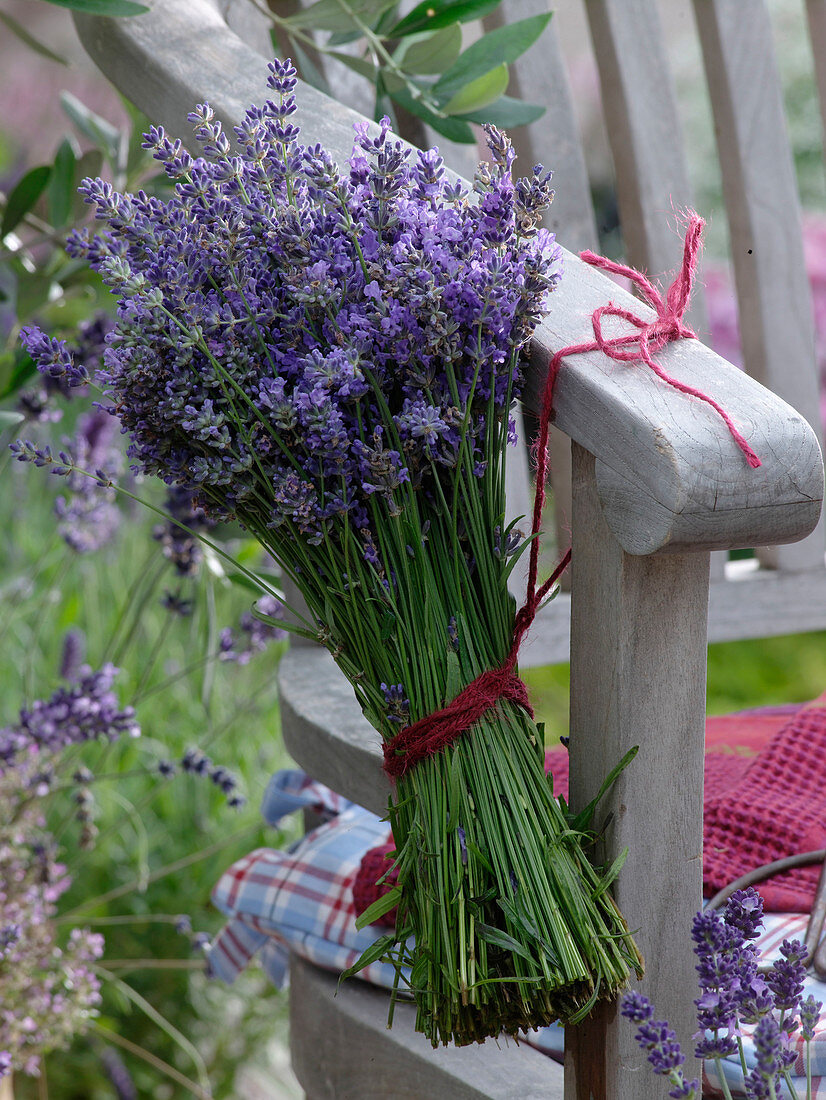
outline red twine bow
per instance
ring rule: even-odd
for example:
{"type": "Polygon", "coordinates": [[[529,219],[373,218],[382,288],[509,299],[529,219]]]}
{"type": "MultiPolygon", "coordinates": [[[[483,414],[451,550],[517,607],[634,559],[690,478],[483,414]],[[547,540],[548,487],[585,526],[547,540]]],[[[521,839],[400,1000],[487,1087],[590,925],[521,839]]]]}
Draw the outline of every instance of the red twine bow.
{"type": "Polygon", "coordinates": [[[689,303],[704,222],[696,213],[690,211],[681,267],[663,300],[661,293],[640,271],[585,250],[580,254],[583,261],[604,271],[627,277],[636,285],[643,299],[656,311],[656,319],[647,322],[612,303],[597,309],[592,316],[594,341],[564,348],[552,356],[544,388],[539,434],[536,446],[536,481],[526,601],[516,616],[511,650],[501,667],[485,672],[465,688],[451,703],[399,732],[383,746],[385,773],[398,780],[418,763],[456,740],[503,697],[523,706],[533,718],[525,686],[514,671],[521,641],[534,619],[543,601],[570,561],[572,551],[567,552],[549,579],[537,588],[539,541],[548,469],[548,442],[554,386],[563,359],[570,355],[599,350],[613,360],[628,363],[642,362],[672,388],[704,401],[718,413],[752,469],[762,464],[720,404],[699,390],[670,376],[651,356],[669,343],[680,338],[697,338],[681,320],[689,303]],[[623,336],[605,337],[602,327],[603,316],[621,317],[636,330],[623,336]]]}

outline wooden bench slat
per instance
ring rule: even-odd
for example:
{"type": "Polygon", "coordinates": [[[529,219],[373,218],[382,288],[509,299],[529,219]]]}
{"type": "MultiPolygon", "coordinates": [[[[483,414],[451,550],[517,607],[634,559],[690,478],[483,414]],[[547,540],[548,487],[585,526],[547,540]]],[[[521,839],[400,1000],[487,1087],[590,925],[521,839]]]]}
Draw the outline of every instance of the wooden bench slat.
{"type": "Polygon", "coordinates": [[[806,0],[806,9],[814,71],[817,87],[822,125],[826,130],[826,0],[806,0]]]}
{"type": "MultiPolygon", "coordinates": [[[[556,234],[572,252],[598,248],[598,237],[587,172],[573,99],[556,28],[556,19],[552,18],[538,43],[513,63],[508,88],[509,96],[545,106],[545,112],[535,125],[516,128],[510,136],[517,154],[516,170],[519,175],[527,174],[536,162],[554,170],[555,198],[544,220],[546,227],[556,234]]],[[[485,20],[486,27],[500,26],[550,11],[549,0],[502,0],[499,9],[485,20]]]]}
{"type": "MultiPolygon", "coordinates": [[[[682,247],[676,212],[693,205],[674,83],[668,59],[656,0],[587,0],[586,9],[598,64],[604,117],[614,163],[622,234],[630,264],[654,275],[675,270],[681,261],[682,247]]],[[[708,329],[702,286],[696,288],[687,320],[697,331],[704,332],[708,329]]]]}
{"type": "MultiPolygon", "coordinates": [[[[741,338],[746,370],[799,410],[821,436],[819,401],[814,365],[814,343],[811,298],[803,255],[800,210],[793,162],[788,140],[770,19],[764,0],[695,0],[695,12],[715,123],[737,291],[741,338]]],[[[774,565],[797,571],[822,564],[824,549],[823,525],[805,544],[777,547],[768,560],[774,565]]]]}
{"type": "Polygon", "coordinates": [[[409,1004],[397,1004],[392,1030],[387,1029],[388,994],[354,978],[337,989],[336,977],[293,955],[290,966],[291,1033],[290,1042],[293,1064],[309,1100],[512,1100],[563,1100],[563,1067],[533,1048],[504,1041],[468,1047],[432,1049],[423,1035],[414,1032],[415,1009],[409,1004]]]}
{"type": "MultiPolygon", "coordinates": [[[[658,1019],[667,1018],[687,1051],[697,1024],[694,1006],[695,962],[688,933],[691,917],[701,907],[706,616],[708,585],[708,554],[633,556],[624,553],[604,522],[592,455],[575,445],[572,586],[570,804],[576,811],[595,798],[606,775],[635,744],[640,754],[622,773],[599,807],[592,827],[600,838],[596,856],[608,866],[627,849],[628,855],[613,894],[648,965],[640,987],[657,1007],[658,1019]]],[[[660,1100],[662,1081],[646,1071],[646,1055],[637,1048],[632,1030],[614,1009],[587,1020],[570,1050],[579,1056],[576,1075],[581,1082],[599,1077],[594,1062],[602,1060],[602,1079],[615,1078],[612,1100],[660,1100]]]]}

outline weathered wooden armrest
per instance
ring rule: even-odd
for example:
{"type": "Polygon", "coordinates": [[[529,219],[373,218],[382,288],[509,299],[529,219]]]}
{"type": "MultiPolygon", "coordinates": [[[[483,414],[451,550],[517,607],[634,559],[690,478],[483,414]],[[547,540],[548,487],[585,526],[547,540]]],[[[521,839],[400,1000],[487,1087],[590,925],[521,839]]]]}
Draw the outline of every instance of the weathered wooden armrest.
{"type": "MultiPolygon", "coordinates": [[[[643,365],[614,362],[599,351],[564,359],[555,388],[555,424],[596,457],[596,479],[605,519],[623,549],[632,554],[758,546],[798,541],[815,528],[823,500],[823,469],[817,436],[803,417],[781,399],[696,340],[684,339],[668,345],[655,358],[672,377],[705,393],[721,405],[763,463],[752,470],[719,414],[707,403],[667,385],[643,365]]],[[[655,312],[567,253],[563,281],[550,299],[550,313],[534,337],[526,405],[535,411],[548,362],[556,350],[591,339],[590,315],[609,300],[648,321],[655,312]]]]}

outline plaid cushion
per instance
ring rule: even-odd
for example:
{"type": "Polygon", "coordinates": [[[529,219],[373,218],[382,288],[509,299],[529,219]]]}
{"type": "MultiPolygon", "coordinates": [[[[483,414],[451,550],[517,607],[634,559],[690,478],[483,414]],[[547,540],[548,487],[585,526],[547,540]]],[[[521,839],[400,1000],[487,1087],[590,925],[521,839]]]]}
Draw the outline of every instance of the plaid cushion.
{"type": "MultiPolygon", "coordinates": [[[[212,894],[216,906],[230,919],[211,947],[210,973],[230,983],[257,952],[267,975],[280,987],[286,983],[289,949],[325,969],[338,973],[352,965],[377,937],[376,927],[356,930],[353,885],[363,857],[369,850],[388,842],[388,822],[347,801],[297,771],[275,775],[265,797],[267,821],[275,825],[285,813],[309,805],[318,812],[335,813],[335,806],[344,808],[285,852],[260,848],[233,864],[221,877],[212,894]]],[[[767,914],[758,946],[766,959],[777,958],[783,939],[804,938],[807,914],[767,914]]],[[[826,1100],[826,1019],[819,1026],[812,1044],[813,1100],[826,1100]]],[[[529,1044],[559,1060],[563,1053],[563,1028],[553,1026],[525,1036],[529,1044]]],[[[374,963],[360,972],[361,979],[388,989],[394,985],[394,968],[388,964],[374,963]]],[[[722,1065],[732,1091],[743,1081],[738,1060],[733,1058],[722,1065]]],[[[804,993],[826,1004],[826,985],[810,975],[804,993]]],[[[805,1045],[800,1041],[794,1074],[804,1074],[805,1045]]],[[[744,1028],[748,1065],[755,1065],[749,1028],[744,1028]]],[[[705,1066],[709,1085],[720,1087],[714,1066],[705,1066]]],[[[799,1094],[806,1096],[806,1078],[793,1080],[799,1094]]],[[[687,1075],[695,1074],[688,1051],[687,1075]]]]}
{"type": "MultiPolygon", "coordinates": [[[[388,823],[350,803],[343,812],[305,836],[288,852],[261,848],[231,865],[215,886],[212,897],[216,907],[231,918],[212,945],[209,960],[211,974],[230,982],[266,943],[269,952],[261,960],[269,976],[280,986],[284,985],[289,948],[324,968],[339,972],[351,966],[377,938],[375,928],[356,929],[352,887],[364,853],[387,839],[388,823]]],[[[362,979],[390,988],[394,982],[394,968],[388,964],[374,963],[361,972],[362,979]]],[[[319,793],[308,788],[308,799],[319,793]]]]}

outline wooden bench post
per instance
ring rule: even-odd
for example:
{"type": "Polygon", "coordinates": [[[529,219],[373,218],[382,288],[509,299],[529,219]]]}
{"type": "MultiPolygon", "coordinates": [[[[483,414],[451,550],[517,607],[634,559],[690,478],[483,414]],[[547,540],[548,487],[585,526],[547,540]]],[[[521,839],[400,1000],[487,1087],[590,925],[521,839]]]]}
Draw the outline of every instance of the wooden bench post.
{"type": "MultiPolygon", "coordinates": [[[[615,887],[615,896],[647,961],[641,990],[654,1001],[657,1019],[669,1019],[686,1052],[688,1076],[693,1076],[694,998],[698,995],[690,937],[690,918],[701,906],[702,806],[707,612],[709,555],[704,552],[633,557],[623,551],[602,516],[592,455],[574,443],[571,680],[571,803],[576,809],[595,796],[605,775],[634,744],[640,751],[597,812],[597,828],[610,818],[598,855],[609,863],[626,845],[631,851],[615,887]]],[[[661,1100],[664,1082],[653,1074],[633,1040],[635,1028],[617,1012],[617,1005],[607,1005],[581,1025],[566,1032],[566,1100],[661,1100]]]]}

